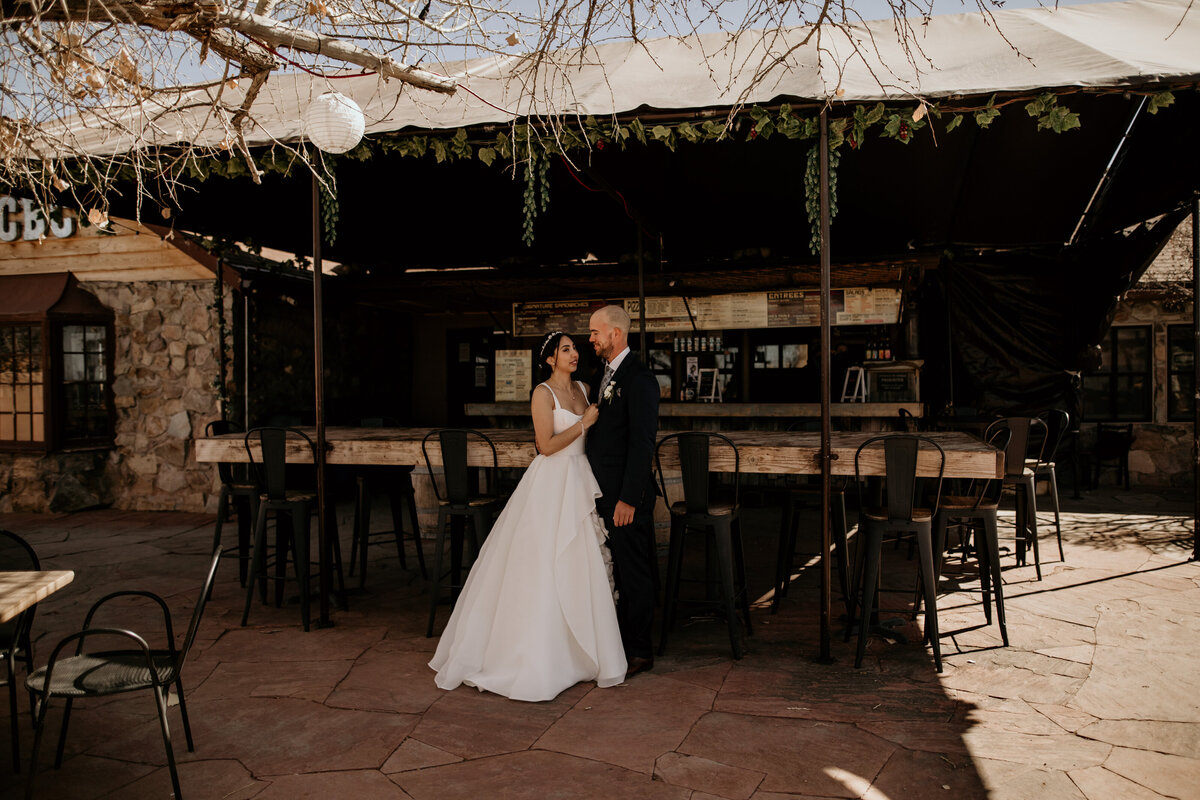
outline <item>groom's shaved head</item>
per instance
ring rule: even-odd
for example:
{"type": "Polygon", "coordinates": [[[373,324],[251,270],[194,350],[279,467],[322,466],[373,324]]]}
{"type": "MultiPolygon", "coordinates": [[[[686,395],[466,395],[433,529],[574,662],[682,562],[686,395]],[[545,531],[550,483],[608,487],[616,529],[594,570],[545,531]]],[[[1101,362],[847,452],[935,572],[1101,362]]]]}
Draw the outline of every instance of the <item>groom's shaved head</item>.
{"type": "Polygon", "coordinates": [[[622,333],[628,334],[630,327],[631,319],[621,306],[613,305],[608,305],[603,307],[596,312],[609,326],[620,329],[622,333]]]}
{"type": "Polygon", "coordinates": [[[631,319],[621,306],[607,305],[595,311],[589,321],[590,333],[589,340],[592,344],[597,355],[608,362],[622,352],[627,345],[627,337],[631,319]]]}

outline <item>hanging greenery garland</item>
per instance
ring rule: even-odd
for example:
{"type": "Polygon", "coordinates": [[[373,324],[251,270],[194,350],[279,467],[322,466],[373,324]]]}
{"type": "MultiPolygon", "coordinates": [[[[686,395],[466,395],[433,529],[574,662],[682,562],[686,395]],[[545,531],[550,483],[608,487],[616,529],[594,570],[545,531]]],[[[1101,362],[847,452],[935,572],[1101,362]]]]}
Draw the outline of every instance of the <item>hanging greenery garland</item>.
{"type": "MultiPolygon", "coordinates": [[[[688,144],[733,140],[740,136],[746,141],[765,140],[777,135],[799,141],[818,137],[819,109],[811,108],[802,113],[785,103],[774,109],[752,105],[727,123],[716,119],[670,123],[659,122],[648,128],[636,117],[620,125],[589,116],[572,125],[538,131],[530,121],[496,133],[493,138],[472,137],[464,127],[448,133],[388,133],[366,140],[340,158],[367,160],[379,153],[418,158],[432,154],[437,163],[478,158],[484,165],[502,164],[509,168],[522,167],[524,184],[522,240],[530,247],[535,239],[535,219],[549,207],[549,156],[617,147],[664,145],[671,152],[688,144]]],[[[993,94],[984,105],[945,105],[920,101],[917,106],[855,105],[850,115],[829,120],[831,219],[836,213],[836,172],[843,146],[859,151],[873,136],[909,145],[921,130],[936,124],[940,134],[952,133],[968,118],[980,129],[988,129],[1006,107],[1021,104],[1038,129],[1061,133],[1082,127],[1081,118],[1059,99],[1078,90],[997,99],[993,94]]],[[[814,177],[815,147],[809,150],[805,176],[805,205],[812,232],[810,247],[819,252],[819,181],[814,177]]],[[[204,179],[212,175],[235,177],[249,173],[243,159],[231,157],[189,161],[189,177],[204,179]]],[[[294,155],[271,148],[257,158],[261,171],[287,174],[301,163],[294,155]]],[[[1148,99],[1146,110],[1151,115],[1173,104],[1175,89],[1142,92],[1148,99]]],[[[331,244],[336,239],[337,197],[330,193],[323,198],[326,234],[331,244]]]]}

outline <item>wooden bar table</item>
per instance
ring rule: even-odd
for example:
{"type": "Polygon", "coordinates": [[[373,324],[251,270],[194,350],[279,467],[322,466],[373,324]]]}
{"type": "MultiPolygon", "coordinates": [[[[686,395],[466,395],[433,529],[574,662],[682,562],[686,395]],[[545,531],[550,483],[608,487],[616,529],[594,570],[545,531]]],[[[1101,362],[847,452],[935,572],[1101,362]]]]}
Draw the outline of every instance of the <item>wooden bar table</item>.
{"type": "MultiPolygon", "coordinates": [[[[329,447],[326,462],[332,465],[391,465],[424,466],[421,443],[431,429],[425,428],[330,428],[325,431],[329,447]]],[[[767,474],[820,474],[821,433],[815,432],[721,431],[738,447],[741,472],[767,474]]],[[[1003,453],[967,433],[952,431],[921,434],[937,442],[945,452],[944,478],[1002,478],[1004,474],[1003,453]]],[[[499,467],[524,468],[537,456],[532,429],[481,429],[495,444],[499,467]]],[[[249,462],[242,433],[196,440],[196,460],[203,462],[249,462]]],[[[855,451],[865,440],[882,434],[875,432],[833,432],[831,440],[832,456],[831,473],[842,477],[855,475],[855,451]]],[[[923,448],[918,451],[917,475],[936,477],[939,458],[934,448],[923,448]]],[[[474,466],[491,467],[491,452],[485,443],[475,441],[468,444],[468,463],[474,466]]],[[[710,469],[727,473],[735,468],[731,451],[717,446],[710,453],[710,469]]],[[[885,472],[882,448],[877,449],[861,464],[861,475],[884,476],[885,472]]],[[[288,459],[305,463],[313,462],[308,447],[292,447],[289,441],[288,459]]],[[[442,463],[436,437],[429,441],[430,461],[434,466],[442,463]]],[[[664,452],[663,468],[668,471],[674,467],[664,452]]]]}
{"type": "Polygon", "coordinates": [[[73,581],[74,573],[69,571],[10,571],[0,572],[0,623],[9,621],[27,609],[73,581]]]}
{"type": "MultiPolygon", "coordinates": [[[[430,428],[366,428],[332,427],[325,432],[329,445],[327,463],[334,465],[379,465],[424,466],[421,443],[430,428]]],[[[722,431],[739,448],[742,472],[769,474],[819,474],[820,434],[816,432],[722,431]]],[[[922,433],[942,446],[946,455],[944,478],[1003,478],[1003,456],[1000,451],[961,431],[922,433]]],[[[536,455],[532,429],[480,429],[495,443],[499,467],[522,468],[528,466],[536,455]]],[[[201,462],[248,463],[243,434],[229,434],[196,440],[196,459],[201,462]]],[[[835,432],[832,437],[833,475],[854,476],[854,454],[859,445],[879,432],[835,432]]],[[[491,451],[481,442],[469,443],[468,461],[472,466],[491,467],[491,451]]],[[[936,451],[923,449],[918,456],[918,475],[936,475],[936,451]]],[[[711,453],[713,471],[733,471],[733,458],[717,449],[711,453]]],[[[312,463],[308,448],[289,442],[288,461],[312,463]]],[[[864,475],[884,475],[882,452],[862,464],[864,475]]],[[[429,443],[430,460],[435,466],[441,464],[440,448],[435,437],[429,443]]]]}

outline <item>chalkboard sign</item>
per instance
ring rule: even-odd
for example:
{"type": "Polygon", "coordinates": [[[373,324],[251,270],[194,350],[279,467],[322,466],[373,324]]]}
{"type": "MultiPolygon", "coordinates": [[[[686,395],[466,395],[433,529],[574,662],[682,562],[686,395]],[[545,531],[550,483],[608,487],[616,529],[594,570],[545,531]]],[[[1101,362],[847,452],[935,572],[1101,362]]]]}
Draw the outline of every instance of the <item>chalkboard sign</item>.
{"type": "Polygon", "coordinates": [[[718,375],[718,370],[715,368],[703,368],[699,370],[699,386],[697,394],[698,399],[705,402],[722,402],[721,387],[718,375]]]}

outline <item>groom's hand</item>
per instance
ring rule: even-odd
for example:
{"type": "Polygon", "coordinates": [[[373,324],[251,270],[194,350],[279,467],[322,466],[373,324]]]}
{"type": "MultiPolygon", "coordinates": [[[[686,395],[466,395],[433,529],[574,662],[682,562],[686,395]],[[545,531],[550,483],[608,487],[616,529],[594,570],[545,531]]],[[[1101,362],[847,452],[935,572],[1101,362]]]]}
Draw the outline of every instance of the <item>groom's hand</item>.
{"type": "Polygon", "coordinates": [[[613,517],[614,526],[620,527],[631,524],[634,518],[634,514],[635,510],[634,506],[628,504],[622,501],[618,501],[614,510],[613,517]]]}

